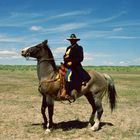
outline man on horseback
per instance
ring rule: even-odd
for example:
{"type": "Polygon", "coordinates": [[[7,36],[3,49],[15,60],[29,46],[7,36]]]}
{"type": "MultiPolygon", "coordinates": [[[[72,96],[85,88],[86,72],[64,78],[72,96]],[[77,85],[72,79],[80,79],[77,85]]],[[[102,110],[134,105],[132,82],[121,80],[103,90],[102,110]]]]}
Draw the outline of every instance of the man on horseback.
{"type": "Polygon", "coordinates": [[[62,98],[66,98],[70,96],[71,96],[71,91],[75,89],[77,92],[77,93],[81,91],[81,86],[84,85],[84,87],[89,80],[90,80],[90,76],[89,75],[83,68],[81,64],[81,61],[82,63],[84,57],[83,53],[83,49],[81,45],[80,47],[77,42],[77,41],[81,40],[77,38],[75,34],[71,34],[70,38],[66,39],[69,41],[70,41],[71,45],[67,48],[65,53],[63,57],[64,63],[64,65],[63,65],[67,70],[65,76],[65,90],[63,90],[61,95],[59,96],[62,98]]]}

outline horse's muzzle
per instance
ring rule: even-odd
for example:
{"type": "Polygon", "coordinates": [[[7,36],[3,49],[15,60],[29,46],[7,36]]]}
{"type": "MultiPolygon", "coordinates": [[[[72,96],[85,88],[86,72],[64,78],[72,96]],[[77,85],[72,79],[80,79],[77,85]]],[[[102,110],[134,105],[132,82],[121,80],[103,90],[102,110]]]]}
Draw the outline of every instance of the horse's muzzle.
{"type": "Polygon", "coordinates": [[[22,50],[21,53],[22,56],[25,57],[29,57],[30,55],[30,53],[26,51],[22,50]]]}

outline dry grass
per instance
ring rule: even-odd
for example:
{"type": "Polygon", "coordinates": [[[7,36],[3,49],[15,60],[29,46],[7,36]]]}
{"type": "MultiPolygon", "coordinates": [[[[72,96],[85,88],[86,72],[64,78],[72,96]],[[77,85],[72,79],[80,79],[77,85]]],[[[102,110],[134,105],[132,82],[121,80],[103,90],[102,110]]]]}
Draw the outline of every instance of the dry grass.
{"type": "Polygon", "coordinates": [[[41,125],[42,121],[42,117],[40,111],[41,101],[41,97],[37,90],[38,86],[38,82],[36,74],[36,71],[26,71],[18,70],[16,71],[0,70],[0,140],[29,140],[27,139],[34,140],[66,140],[70,139],[77,140],[86,140],[84,139],[93,140],[121,140],[119,139],[128,140],[138,140],[140,137],[140,86],[140,73],[129,73],[127,72],[122,74],[113,72],[111,75],[114,77],[117,91],[118,93],[118,100],[117,109],[111,114],[108,103],[105,99],[103,103],[104,109],[104,113],[102,119],[101,127],[99,131],[95,132],[91,131],[87,125],[91,112],[91,107],[83,96],[74,103],[70,105],[66,104],[63,104],[59,102],[55,102],[54,122],[56,123],[56,127],[50,134],[46,135],[44,134],[44,130],[41,125]]]}

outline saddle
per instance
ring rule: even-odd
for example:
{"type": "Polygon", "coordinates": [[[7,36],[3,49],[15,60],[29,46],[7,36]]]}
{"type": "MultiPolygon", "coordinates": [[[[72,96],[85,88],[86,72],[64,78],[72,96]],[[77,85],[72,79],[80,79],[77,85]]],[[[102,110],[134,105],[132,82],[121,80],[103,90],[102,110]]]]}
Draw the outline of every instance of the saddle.
{"type": "MultiPolygon", "coordinates": [[[[58,97],[63,100],[66,99],[68,100],[73,99],[75,100],[77,97],[78,91],[76,90],[72,90],[71,94],[70,95],[68,94],[66,88],[65,90],[66,84],[66,79],[65,81],[66,74],[68,70],[69,69],[65,67],[63,63],[61,63],[59,71],[60,81],[60,90],[58,96],[58,97]]],[[[89,78],[87,81],[83,81],[80,88],[83,86],[87,86],[86,85],[89,80],[89,78]]]]}
{"type": "Polygon", "coordinates": [[[60,85],[59,98],[62,99],[68,99],[69,100],[71,98],[70,95],[69,96],[66,92],[65,86],[66,84],[65,77],[68,69],[65,67],[63,63],[61,63],[59,71],[60,79],[60,85]]]}

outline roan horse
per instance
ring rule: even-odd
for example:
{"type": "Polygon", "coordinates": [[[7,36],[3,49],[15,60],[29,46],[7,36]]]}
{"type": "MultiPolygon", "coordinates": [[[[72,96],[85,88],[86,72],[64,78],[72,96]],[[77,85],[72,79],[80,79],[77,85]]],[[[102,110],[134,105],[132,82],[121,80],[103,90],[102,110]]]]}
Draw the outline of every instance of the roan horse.
{"type": "MultiPolygon", "coordinates": [[[[37,59],[37,71],[39,82],[39,91],[42,95],[43,97],[42,102],[41,111],[44,121],[43,126],[48,129],[45,130],[50,132],[53,126],[53,120],[54,104],[54,100],[60,100],[58,99],[58,95],[60,88],[60,80],[58,76],[58,69],[55,63],[53,55],[49,47],[48,46],[48,41],[46,40],[41,43],[24,49],[21,51],[21,55],[25,57],[32,57],[37,59]],[[48,108],[48,113],[49,119],[48,121],[45,112],[47,106],[48,108]]],[[[95,131],[99,129],[99,128],[101,117],[103,113],[102,103],[102,99],[106,92],[107,94],[108,92],[108,97],[110,105],[111,110],[112,112],[115,107],[116,103],[116,92],[114,84],[112,78],[107,74],[102,74],[93,70],[92,69],[89,73],[91,77],[90,81],[88,82],[86,86],[82,86],[81,92],[79,93],[77,98],[83,95],[86,97],[92,108],[92,113],[89,122],[90,125],[91,123],[91,129],[95,131]],[[97,111],[97,120],[96,118],[94,122],[95,114],[97,111]]]]}

